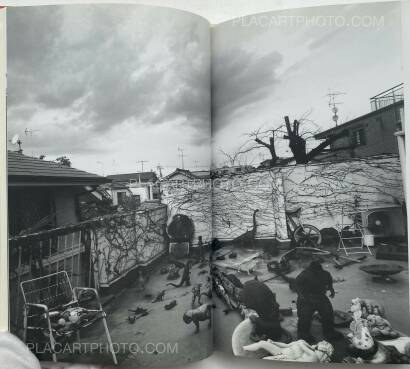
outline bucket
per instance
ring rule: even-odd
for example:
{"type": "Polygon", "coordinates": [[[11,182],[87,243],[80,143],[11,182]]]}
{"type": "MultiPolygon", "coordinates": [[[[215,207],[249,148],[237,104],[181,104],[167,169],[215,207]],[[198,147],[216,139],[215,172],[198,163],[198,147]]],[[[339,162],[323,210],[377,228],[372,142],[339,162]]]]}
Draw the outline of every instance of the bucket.
{"type": "Polygon", "coordinates": [[[369,247],[373,247],[374,245],[374,235],[364,235],[364,245],[365,245],[369,247]]]}

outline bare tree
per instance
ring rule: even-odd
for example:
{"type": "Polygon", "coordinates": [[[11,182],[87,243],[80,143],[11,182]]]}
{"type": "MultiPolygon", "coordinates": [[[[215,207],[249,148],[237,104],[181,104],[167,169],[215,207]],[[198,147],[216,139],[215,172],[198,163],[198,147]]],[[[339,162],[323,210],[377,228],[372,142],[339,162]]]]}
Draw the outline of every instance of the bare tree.
{"type": "Polygon", "coordinates": [[[306,164],[316,157],[318,155],[327,147],[340,138],[347,136],[348,132],[344,130],[336,134],[329,135],[327,139],[322,142],[314,148],[307,153],[306,146],[306,140],[300,132],[300,126],[301,122],[295,119],[292,126],[288,116],[285,116],[285,123],[287,131],[287,135],[284,136],[285,139],[289,140],[289,147],[297,164],[306,164]]]}
{"type": "Polygon", "coordinates": [[[318,130],[312,128],[313,122],[307,119],[306,115],[291,123],[288,116],[284,116],[284,124],[276,127],[264,130],[260,128],[247,134],[248,140],[241,145],[232,153],[228,153],[220,149],[220,152],[226,157],[228,162],[231,166],[238,165],[243,156],[254,150],[268,150],[270,158],[265,166],[272,167],[276,166],[280,159],[279,154],[281,141],[287,140],[293,158],[297,164],[307,164],[323,152],[323,150],[339,139],[347,136],[348,132],[344,130],[336,134],[330,134],[327,139],[317,145],[313,149],[308,150],[307,141],[313,139],[318,130]]]}

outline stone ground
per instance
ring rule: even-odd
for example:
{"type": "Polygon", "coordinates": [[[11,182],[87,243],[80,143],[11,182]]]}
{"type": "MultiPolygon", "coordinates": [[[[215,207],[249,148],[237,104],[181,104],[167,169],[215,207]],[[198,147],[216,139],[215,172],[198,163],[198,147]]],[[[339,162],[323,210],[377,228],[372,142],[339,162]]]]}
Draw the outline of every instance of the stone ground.
{"type": "MultiPolygon", "coordinates": [[[[409,293],[408,282],[409,278],[408,263],[399,261],[376,260],[374,256],[367,256],[367,258],[359,264],[353,264],[345,267],[341,270],[335,269],[331,258],[326,258],[323,267],[331,273],[333,277],[336,294],[335,298],[331,300],[334,308],[338,310],[347,311],[350,306],[351,299],[357,297],[372,299],[378,301],[385,309],[387,318],[394,328],[406,335],[410,335],[409,293]],[[362,265],[373,264],[373,263],[394,264],[402,265],[404,269],[401,273],[395,276],[396,283],[390,284],[374,282],[371,276],[363,272],[358,268],[362,265]]],[[[231,354],[231,338],[233,330],[242,319],[238,313],[234,312],[224,314],[223,309],[225,305],[220,299],[215,298],[216,307],[214,317],[214,325],[218,330],[214,344],[217,349],[231,354]]],[[[283,308],[291,307],[294,311],[296,317],[296,306],[294,302],[298,296],[289,289],[287,283],[281,279],[275,278],[265,283],[276,293],[278,303],[283,308]]],[[[264,281],[273,276],[266,268],[266,262],[262,260],[256,268],[256,272],[259,280],[264,281]]],[[[295,277],[308,264],[310,260],[302,260],[297,262],[292,262],[294,269],[288,276],[295,277]]],[[[233,270],[226,269],[227,272],[236,274],[242,282],[254,278],[242,272],[238,273],[233,270]]],[[[236,249],[239,259],[243,259],[255,252],[255,250],[246,250],[240,251],[236,249]]],[[[320,325],[315,323],[312,327],[312,333],[320,335],[320,325]]],[[[215,262],[225,266],[228,261],[215,262]]],[[[296,335],[296,326],[291,333],[296,335]]],[[[270,260],[280,259],[275,257],[270,260]]],[[[292,325],[296,320],[294,317],[292,325]]]]}
{"type": "MultiPolygon", "coordinates": [[[[118,355],[119,362],[126,368],[161,366],[169,367],[202,359],[211,354],[213,349],[212,330],[207,329],[207,323],[202,323],[200,333],[195,335],[193,325],[186,325],[182,320],[182,316],[191,305],[191,287],[174,288],[170,286],[166,287],[166,275],[160,275],[159,268],[152,273],[145,292],[139,292],[137,288],[129,288],[119,292],[114,300],[106,307],[108,324],[114,343],[137,343],[141,352],[134,354],[128,350],[118,355]],[[127,320],[128,310],[139,306],[148,308],[149,315],[141,318],[131,325],[127,320]],[[156,295],[161,289],[166,289],[164,302],[151,303],[152,297],[146,298],[146,294],[156,295]],[[178,355],[171,353],[161,353],[167,343],[173,348],[176,342],[178,346],[178,355]],[[175,299],[179,303],[173,310],[165,311],[164,305],[175,299]],[[146,353],[154,351],[156,346],[158,353],[146,353]]],[[[330,258],[324,261],[324,268],[330,272],[335,280],[334,286],[336,295],[332,302],[335,309],[347,311],[352,298],[359,297],[373,299],[385,307],[387,319],[391,322],[392,326],[406,335],[410,335],[408,277],[408,262],[375,260],[374,256],[369,256],[363,262],[345,267],[341,270],[335,269],[330,258]],[[373,283],[371,276],[359,270],[359,266],[372,263],[398,263],[406,269],[394,278],[398,281],[393,284],[373,283]]],[[[237,312],[224,313],[226,307],[222,301],[215,296],[214,323],[214,348],[231,354],[231,340],[232,332],[242,319],[237,312]]],[[[291,307],[295,309],[296,294],[291,291],[286,283],[278,277],[265,282],[276,294],[278,302],[282,308],[291,307]]],[[[98,323],[96,328],[82,334],[81,342],[106,342],[104,332],[98,323]]],[[[111,365],[112,361],[108,355],[86,355],[75,361],[111,365]]],[[[256,270],[259,280],[265,281],[273,276],[267,269],[266,264],[267,260],[259,259],[256,270]]],[[[192,285],[200,282],[205,285],[207,274],[198,275],[200,271],[198,264],[193,267],[191,275],[192,285]]],[[[243,250],[235,250],[239,257],[235,260],[226,260],[216,264],[236,263],[255,253],[255,250],[243,250]]],[[[294,270],[288,275],[295,277],[309,261],[304,260],[293,263],[294,270]]],[[[254,277],[245,273],[226,268],[227,272],[236,274],[243,282],[254,277]]],[[[313,328],[314,334],[320,334],[320,325],[316,324],[313,328]]],[[[73,361],[73,357],[64,357],[60,360],[73,361]]],[[[295,334],[295,318],[291,318],[295,334]]],[[[218,251],[224,253],[230,250],[225,248],[218,251]]],[[[208,300],[203,297],[203,302],[208,300]]]]}
{"type": "MultiPolygon", "coordinates": [[[[141,291],[136,287],[129,288],[122,291],[115,298],[105,309],[107,313],[107,321],[113,342],[117,343],[121,352],[117,356],[119,363],[125,368],[161,366],[174,366],[202,359],[212,354],[213,349],[212,338],[212,329],[208,328],[208,322],[201,323],[199,334],[195,334],[195,328],[192,323],[188,325],[183,322],[182,317],[186,310],[191,309],[192,286],[197,283],[206,284],[208,273],[198,274],[203,270],[208,271],[207,267],[199,269],[199,264],[195,264],[191,271],[191,287],[185,287],[175,288],[171,286],[165,286],[167,282],[177,283],[180,278],[175,281],[166,281],[166,275],[161,275],[158,268],[154,270],[149,279],[145,291],[141,291]],[[134,324],[128,323],[128,309],[135,309],[138,305],[148,309],[149,314],[136,320],[134,324]],[[163,302],[151,303],[153,297],[164,288],[166,290],[163,302]],[[164,306],[173,300],[177,300],[177,306],[170,310],[165,310],[164,306]],[[128,346],[130,342],[134,346],[128,346]]],[[[60,360],[69,362],[74,360],[79,363],[94,363],[111,365],[112,361],[110,355],[88,354],[81,357],[75,356],[63,356],[60,360]]],[[[105,334],[101,324],[97,323],[93,329],[82,333],[81,342],[86,343],[97,342],[106,343],[105,334]]],[[[201,303],[209,302],[209,299],[203,296],[201,303]]]]}

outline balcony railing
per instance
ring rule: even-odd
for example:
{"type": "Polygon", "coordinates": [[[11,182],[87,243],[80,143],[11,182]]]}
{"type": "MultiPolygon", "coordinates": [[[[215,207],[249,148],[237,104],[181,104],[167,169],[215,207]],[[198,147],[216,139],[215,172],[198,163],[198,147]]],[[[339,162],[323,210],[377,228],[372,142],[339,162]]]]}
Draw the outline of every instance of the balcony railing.
{"type": "Polygon", "coordinates": [[[371,111],[374,111],[395,103],[404,100],[404,93],[403,82],[402,84],[397,85],[370,98],[371,111]]]}

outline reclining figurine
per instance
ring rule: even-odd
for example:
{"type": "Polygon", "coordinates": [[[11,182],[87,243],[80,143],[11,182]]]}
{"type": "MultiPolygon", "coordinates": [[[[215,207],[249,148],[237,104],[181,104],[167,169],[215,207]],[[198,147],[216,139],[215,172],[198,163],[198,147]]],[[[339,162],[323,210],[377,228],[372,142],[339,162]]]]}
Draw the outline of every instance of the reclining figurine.
{"type": "Polygon", "coordinates": [[[277,360],[301,362],[326,363],[331,362],[331,358],[334,352],[334,349],[332,345],[326,341],[322,341],[315,345],[309,345],[305,340],[300,340],[289,343],[274,342],[270,340],[266,341],[260,341],[243,347],[244,350],[249,351],[256,351],[261,349],[271,354],[262,358],[264,359],[271,360],[277,360]]]}

